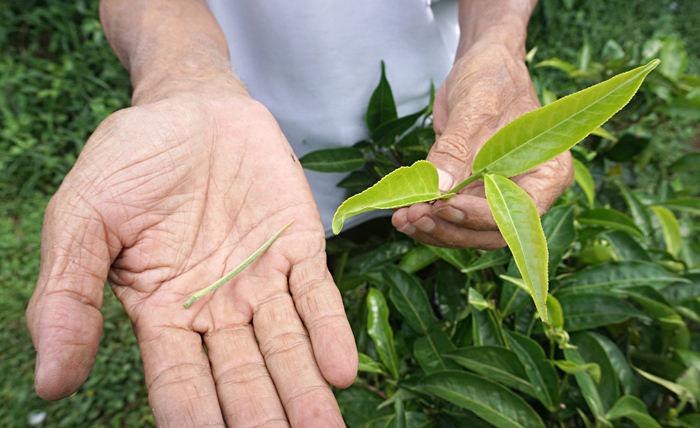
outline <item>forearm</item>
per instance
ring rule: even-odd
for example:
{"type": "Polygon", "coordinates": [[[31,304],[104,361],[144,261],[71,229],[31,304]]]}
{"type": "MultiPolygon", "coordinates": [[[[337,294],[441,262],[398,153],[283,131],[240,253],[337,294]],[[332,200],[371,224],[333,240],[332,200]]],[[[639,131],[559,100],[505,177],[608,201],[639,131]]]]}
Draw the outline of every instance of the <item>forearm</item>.
{"type": "Polygon", "coordinates": [[[102,0],[100,4],[100,15],[106,36],[118,57],[130,73],[134,89],[133,100],[134,104],[151,101],[164,96],[174,87],[186,87],[202,79],[219,76],[246,91],[237,79],[230,65],[226,40],[222,31],[203,0],[102,0]]]}
{"type": "Polygon", "coordinates": [[[459,58],[477,43],[494,43],[503,45],[514,54],[525,58],[525,42],[527,34],[527,23],[538,0],[461,0],[459,7],[459,20],[461,33],[457,56],[459,58]]]}

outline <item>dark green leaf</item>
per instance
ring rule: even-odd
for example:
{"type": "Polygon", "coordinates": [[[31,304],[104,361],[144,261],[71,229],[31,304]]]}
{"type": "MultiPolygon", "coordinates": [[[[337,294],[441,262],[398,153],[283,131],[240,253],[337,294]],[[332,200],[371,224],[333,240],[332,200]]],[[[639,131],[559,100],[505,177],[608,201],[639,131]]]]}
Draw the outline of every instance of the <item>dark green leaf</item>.
{"type": "Polygon", "coordinates": [[[385,65],[382,60],[381,67],[381,75],[379,83],[371,96],[366,116],[366,121],[369,131],[373,132],[379,127],[386,122],[396,119],[398,115],[392,91],[385,74],[385,65]]]}
{"type": "Polygon", "coordinates": [[[605,235],[618,260],[628,260],[651,261],[651,258],[644,248],[637,242],[633,236],[625,232],[619,231],[613,231],[605,235]]]}
{"type": "Polygon", "coordinates": [[[697,171],[698,167],[700,164],[700,152],[693,152],[695,153],[690,153],[683,156],[674,161],[669,167],[669,171],[673,173],[682,172],[693,171],[697,171]]]}
{"type": "Polygon", "coordinates": [[[639,428],[661,428],[654,418],[650,416],[645,404],[638,398],[630,395],[625,395],[619,399],[606,415],[606,418],[610,420],[614,420],[622,418],[627,418],[633,421],[639,428]]]}
{"type": "Polygon", "coordinates": [[[605,293],[617,288],[621,288],[643,284],[647,284],[657,289],[662,289],[670,283],[688,281],[677,275],[670,273],[656,264],[638,261],[617,262],[607,263],[591,267],[566,278],[564,286],[557,291],[557,296],[572,294],[605,293]]]}
{"type": "Polygon", "coordinates": [[[547,358],[541,347],[534,341],[527,337],[511,331],[504,331],[508,344],[517,356],[523,366],[532,386],[536,397],[545,407],[551,411],[555,410],[559,402],[559,379],[555,370],[552,364],[547,358]]]}
{"type": "Polygon", "coordinates": [[[346,268],[350,275],[362,275],[375,268],[398,259],[408,253],[415,245],[409,241],[397,241],[385,244],[375,249],[353,257],[347,261],[346,268]]]}
{"type": "Polygon", "coordinates": [[[565,318],[566,331],[571,332],[590,329],[611,324],[620,323],[632,317],[643,319],[648,319],[645,315],[637,310],[631,305],[625,301],[616,297],[610,295],[596,294],[567,294],[559,298],[565,318]]]}
{"type": "Polygon", "coordinates": [[[631,369],[623,353],[611,340],[604,336],[594,332],[587,332],[585,333],[595,340],[605,353],[620,383],[622,390],[625,394],[636,395],[637,391],[634,374],[631,369]]]}
{"type": "MultiPolygon", "coordinates": [[[[576,373],[574,375],[585,400],[593,414],[598,419],[604,417],[606,409],[600,397],[594,381],[590,374],[584,371],[576,373]]],[[[563,349],[566,360],[578,365],[583,365],[585,362],[576,349],[567,348],[563,349]]]]}
{"type": "Polygon", "coordinates": [[[539,415],[521,398],[509,390],[483,377],[460,371],[446,371],[431,374],[422,379],[419,385],[421,389],[451,403],[469,410],[488,422],[501,428],[544,428],[545,426],[539,415]]]}
{"type": "Polygon", "coordinates": [[[389,297],[398,311],[401,313],[405,322],[415,331],[420,334],[427,334],[434,324],[434,318],[433,313],[428,297],[418,279],[410,274],[393,265],[387,265],[382,272],[386,283],[390,284],[391,288],[389,292],[389,297]]]}
{"type": "Polygon", "coordinates": [[[361,192],[375,184],[378,180],[368,174],[369,173],[358,171],[354,171],[338,183],[336,187],[347,189],[350,195],[353,195],[361,192]]]}
{"type": "Polygon", "coordinates": [[[633,220],[624,214],[618,211],[606,208],[597,208],[595,209],[589,210],[579,215],[577,219],[580,223],[587,224],[609,228],[622,231],[633,234],[641,238],[645,236],[643,231],[637,226],[633,220]]]}
{"type": "Polygon", "coordinates": [[[403,257],[399,263],[399,268],[409,273],[414,273],[420,270],[438,260],[439,258],[436,254],[424,245],[419,245],[413,249],[403,257]]]}
{"type": "Polygon", "coordinates": [[[302,166],[306,169],[322,172],[333,172],[337,173],[352,172],[364,166],[366,160],[363,153],[358,149],[350,147],[342,147],[338,148],[334,148],[317,150],[309,153],[299,159],[302,166]]]}
{"type": "Polygon", "coordinates": [[[453,249],[440,247],[428,246],[427,247],[443,260],[449,263],[455,267],[459,269],[467,269],[469,265],[469,259],[465,250],[453,249]]]}
{"type": "Polygon", "coordinates": [[[492,310],[479,311],[472,308],[472,314],[473,324],[472,322],[474,344],[478,346],[483,345],[503,345],[502,339],[499,326],[492,310]]]}
{"type": "Polygon", "coordinates": [[[649,145],[650,139],[630,134],[626,134],[618,139],[617,143],[604,153],[607,158],[616,162],[622,162],[627,161],[638,155],[649,145]]]}
{"type": "Polygon", "coordinates": [[[554,207],[542,217],[542,227],[546,237],[549,257],[548,267],[550,276],[562,260],[565,253],[576,239],[576,232],[574,228],[574,205],[569,206],[562,206],[554,207]]]}
{"type": "Polygon", "coordinates": [[[641,201],[635,192],[627,188],[623,183],[616,181],[616,183],[627,205],[636,225],[644,231],[644,235],[647,236],[651,234],[653,230],[650,215],[647,208],[641,201]]]}
{"type": "Polygon", "coordinates": [[[425,336],[420,337],[414,342],[413,355],[425,373],[429,374],[440,370],[457,369],[460,367],[454,361],[444,358],[443,354],[451,351],[456,348],[444,331],[438,329],[425,336]]]}
{"type": "Polygon", "coordinates": [[[373,419],[388,413],[388,409],[376,409],[382,403],[382,398],[367,388],[353,385],[346,389],[337,392],[336,397],[344,419],[346,424],[351,428],[359,427],[373,419]]]}
{"type": "Polygon", "coordinates": [[[468,267],[460,269],[462,273],[469,273],[478,271],[492,267],[502,265],[508,262],[512,257],[509,250],[505,248],[495,251],[486,251],[474,262],[469,263],[468,267]]]}
{"type": "Polygon", "coordinates": [[[521,363],[515,353],[503,347],[497,346],[472,346],[474,347],[461,348],[444,354],[444,357],[455,361],[462,366],[481,375],[532,396],[535,396],[533,388],[521,363]]]}
{"type": "Polygon", "coordinates": [[[379,126],[376,130],[372,132],[372,138],[378,147],[388,147],[395,143],[399,137],[411,128],[424,113],[424,111],[419,111],[419,112],[406,116],[385,122],[379,126]]]}
{"type": "Polygon", "coordinates": [[[380,291],[374,288],[370,288],[367,296],[368,318],[367,329],[374,342],[378,353],[384,365],[396,380],[399,376],[399,363],[392,329],[388,322],[389,314],[389,310],[384,297],[380,291]]]}
{"type": "Polygon", "coordinates": [[[596,339],[587,332],[579,332],[571,335],[571,341],[578,349],[580,355],[586,363],[594,363],[599,367],[600,375],[599,379],[596,379],[596,387],[602,402],[606,409],[611,408],[620,396],[620,387],[616,373],[609,358],[605,350],[596,339]]]}

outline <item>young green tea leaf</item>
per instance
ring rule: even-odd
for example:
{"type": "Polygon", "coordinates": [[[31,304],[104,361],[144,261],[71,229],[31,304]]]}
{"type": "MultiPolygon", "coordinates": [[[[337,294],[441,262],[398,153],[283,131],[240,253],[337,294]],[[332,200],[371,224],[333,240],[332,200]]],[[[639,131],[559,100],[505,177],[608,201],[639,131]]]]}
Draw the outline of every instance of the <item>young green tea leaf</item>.
{"type": "Polygon", "coordinates": [[[353,147],[341,147],[336,148],[317,150],[309,153],[299,159],[302,166],[306,169],[320,172],[339,173],[352,172],[360,168],[365,164],[366,160],[361,150],[353,147]]]}
{"type": "Polygon", "coordinates": [[[254,253],[245,260],[239,265],[220,279],[209,286],[193,295],[184,305],[186,309],[198,299],[218,288],[227,282],[232,279],[254,261],[267,250],[268,247],[278,238],[281,233],[293,223],[296,220],[294,219],[284,226],[277,232],[254,253]]]}
{"type": "Polygon", "coordinates": [[[587,198],[589,207],[593,208],[594,204],[595,194],[595,184],[591,175],[587,167],[581,162],[577,159],[573,158],[574,171],[575,175],[574,177],[576,182],[583,191],[587,198]]]}
{"type": "Polygon", "coordinates": [[[659,60],[654,60],[648,64],[621,74],[594,86],[558,100],[546,106],[521,116],[508,124],[491,137],[480,150],[476,156],[472,167],[472,176],[448,192],[454,194],[482,174],[486,173],[502,175],[510,177],[523,173],[539,165],[569,149],[605,122],[627,104],[636,92],[644,79],[658,64],[659,60]]]}
{"type": "Polygon", "coordinates": [[[582,372],[587,372],[596,382],[596,383],[600,382],[601,375],[600,366],[594,363],[587,363],[579,365],[567,360],[554,360],[553,362],[559,369],[568,374],[574,374],[582,372]]]}
{"type": "Polygon", "coordinates": [[[333,219],[333,231],[336,235],[341,231],[343,224],[346,219],[361,213],[379,209],[390,209],[438,199],[442,196],[438,186],[438,175],[435,166],[427,161],[418,161],[410,167],[402,167],[395,170],[383,178],[380,182],[360,193],[346,200],[337,210],[333,219]]]}
{"type": "Polygon", "coordinates": [[[370,288],[367,297],[368,318],[367,325],[367,329],[374,342],[378,353],[384,365],[396,380],[399,376],[399,362],[394,340],[393,332],[389,323],[389,310],[385,299],[382,293],[375,288],[370,288]]]}
{"type": "Polygon", "coordinates": [[[670,199],[655,205],[662,206],[672,210],[686,212],[695,215],[700,215],[700,198],[696,197],[686,197],[682,198],[670,199]]]}
{"type": "Polygon", "coordinates": [[[502,176],[492,175],[485,175],[485,190],[487,199],[497,224],[512,253],[518,267],[534,301],[543,322],[547,322],[546,299],[548,291],[548,254],[547,245],[537,209],[529,195],[512,181],[502,176]]]}
{"type": "Polygon", "coordinates": [[[508,389],[483,377],[475,375],[462,371],[444,371],[434,373],[423,378],[419,384],[420,388],[427,393],[432,394],[451,403],[474,412],[478,416],[496,426],[503,428],[544,428],[545,426],[542,420],[535,410],[520,397],[508,389]]]}
{"type": "Polygon", "coordinates": [[[650,208],[656,215],[662,227],[664,240],[667,251],[676,257],[680,252],[682,239],[679,221],[669,209],[662,206],[652,206],[650,208]]]}

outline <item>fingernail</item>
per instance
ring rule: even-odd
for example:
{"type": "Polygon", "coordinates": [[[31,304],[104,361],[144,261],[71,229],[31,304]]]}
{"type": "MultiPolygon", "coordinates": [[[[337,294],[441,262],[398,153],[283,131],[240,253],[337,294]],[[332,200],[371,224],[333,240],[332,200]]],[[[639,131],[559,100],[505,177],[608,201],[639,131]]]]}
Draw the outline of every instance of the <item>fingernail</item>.
{"type": "Polygon", "coordinates": [[[432,231],[435,227],[435,222],[429,217],[425,216],[413,223],[415,227],[425,233],[428,233],[432,231]]]}
{"type": "Polygon", "coordinates": [[[411,223],[407,223],[406,225],[401,228],[396,229],[400,232],[405,234],[409,236],[413,235],[415,233],[416,229],[411,223]]]}
{"type": "Polygon", "coordinates": [[[452,223],[460,223],[464,218],[464,212],[449,206],[435,210],[434,214],[445,220],[446,220],[452,223]]]}
{"type": "Polygon", "coordinates": [[[449,173],[439,168],[437,168],[438,175],[439,179],[439,190],[444,193],[449,191],[453,188],[454,180],[453,176],[449,173]]]}

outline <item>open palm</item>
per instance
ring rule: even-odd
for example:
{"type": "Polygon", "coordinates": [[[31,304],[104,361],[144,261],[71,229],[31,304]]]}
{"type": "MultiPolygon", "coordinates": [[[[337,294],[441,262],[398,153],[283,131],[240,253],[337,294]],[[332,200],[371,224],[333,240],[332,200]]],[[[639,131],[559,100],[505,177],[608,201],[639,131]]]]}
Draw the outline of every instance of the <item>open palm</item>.
{"type": "Polygon", "coordinates": [[[132,320],[142,354],[150,402],[157,424],[166,426],[263,426],[343,426],[341,417],[328,383],[343,387],[354,381],[358,357],[339,293],[326,267],[324,231],[303,171],[273,118],[261,105],[242,95],[220,96],[206,99],[193,92],[117,112],[100,125],[47,209],[42,240],[41,274],[28,309],[27,321],[37,352],[36,390],[47,399],[59,399],[75,391],[87,377],[97,351],[102,321],[100,313],[102,289],[106,277],[132,320]],[[214,282],[250,255],[291,219],[297,219],[263,255],[231,282],[185,309],[182,304],[197,291],[214,282]]]}

